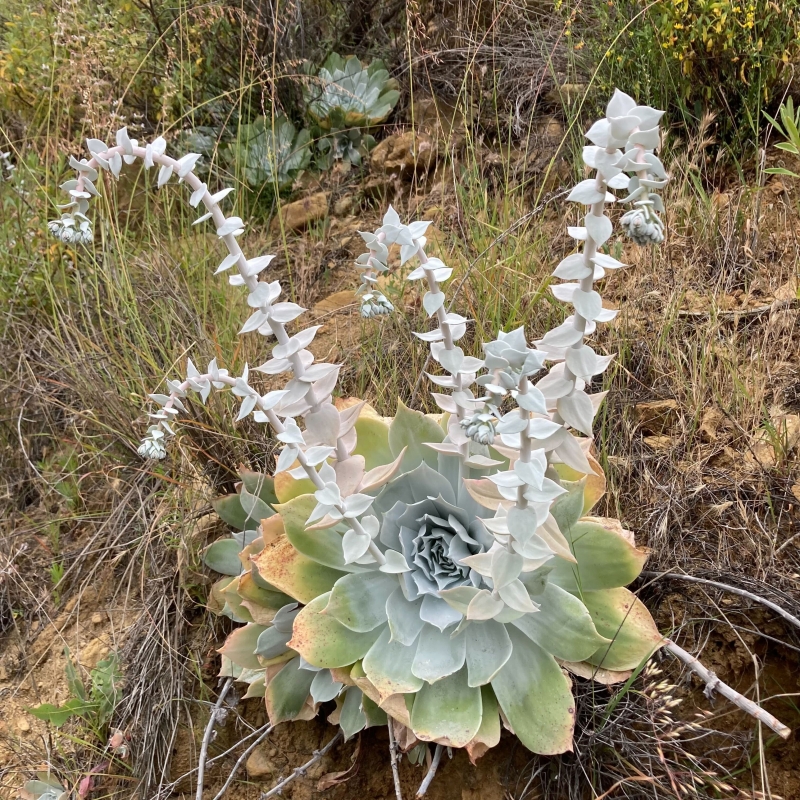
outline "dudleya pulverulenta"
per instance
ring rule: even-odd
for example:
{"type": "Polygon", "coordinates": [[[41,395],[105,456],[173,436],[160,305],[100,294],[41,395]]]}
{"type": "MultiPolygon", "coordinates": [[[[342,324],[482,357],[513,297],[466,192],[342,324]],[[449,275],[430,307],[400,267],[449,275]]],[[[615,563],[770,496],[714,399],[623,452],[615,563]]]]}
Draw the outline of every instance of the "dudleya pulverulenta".
{"type": "MultiPolygon", "coordinates": [[[[414,335],[430,345],[432,398],[441,413],[427,415],[398,404],[394,417],[382,418],[363,401],[333,397],[340,365],[317,363],[310,349],[318,328],[286,330],[305,310],[291,301],[279,302],[280,283],[258,281],[272,257],[245,258],[236,240],[246,223],[221,211],[225,190],[211,194],[192,171],[196,153],[176,161],[166,155],[162,138],[143,148],[120,130],[115,148],[90,139],[91,161],[72,161],[79,178],[67,184],[74,215],[87,212],[87,187],[100,168],[118,176],[123,162],[140,157],[146,167],[159,165],[158,186],[176,176],[192,188],[191,205],[203,204],[228,252],[217,272],[237,269],[228,282],[245,289],[252,312],[240,331],[275,339],[271,359],[235,377],[212,361],[203,372],[189,362],[185,381],[167,381],[167,393],[150,395],[159,406],[141,452],[146,457],[162,457],[175,420],[191,392],[204,403],[212,388],[229,389],[241,402],[239,415],[270,426],[282,448],[272,477],[242,470],[239,490],[214,506],[238,532],[209,546],[205,563],[224,576],[213,585],[209,606],[242,624],[222,646],[222,673],[248,684],[247,697],[264,697],[271,722],[314,717],[323,702],[337,702],[329,717],[349,736],[369,725],[389,723],[407,748],[429,741],[467,749],[473,760],[499,741],[502,724],[538,754],[559,753],[571,749],[575,710],[570,675],[611,683],[624,680],[664,642],[643,604],[625,587],[639,575],[646,556],[618,521],[589,515],[606,488],[602,470],[593,456],[592,425],[605,393],[586,392],[613,360],[586,343],[599,325],[618,313],[604,305],[595,285],[607,272],[626,266],[604,250],[614,229],[605,209],[619,189],[650,222],[664,206],[652,191],[667,179],[655,152],[660,114],[617,91],[609,104],[606,118],[590,128],[583,161],[596,172],[574,188],[567,199],[586,208],[580,225],[567,230],[580,249],[563,257],[553,275],[567,282],[550,286],[556,298],[572,305],[573,313],[531,346],[522,327],[502,333],[473,357],[459,346],[471,320],[446,308],[442,287],[454,270],[425,252],[427,221],[405,224],[391,206],[378,230],[361,233],[368,251],[359,258],[363,317],[384,317],[392,303],[381,304],[376,285],[396,244],[401,265],[417,260],[407,279],[425,283],[422,305],[434,325],[414,335]],[[262,392],[251,383],[254,372],[290,375],[286,388],[262,392]]],[[[657,241],[637,233],[634,242],[657,241]]]]}

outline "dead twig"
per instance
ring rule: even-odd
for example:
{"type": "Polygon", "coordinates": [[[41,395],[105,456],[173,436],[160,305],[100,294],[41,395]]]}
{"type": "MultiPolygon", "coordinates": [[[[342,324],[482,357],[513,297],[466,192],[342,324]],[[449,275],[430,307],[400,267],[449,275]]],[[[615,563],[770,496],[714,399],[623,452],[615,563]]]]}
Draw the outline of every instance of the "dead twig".
{"type": "Polygon", "coordinates": [[[437,771],[441,758],[444,747],[437,743],[430,767],[416,794],[416,800],[418,800],[425,795],[437,771]]]}
{"type": "Polygon", "coordinates": [[[731,702],[760,722],[764,724],[784,739],[788,738],[791,734],[791,730],[762,708],[730,687],[719,679],[713,671],[707,668],[695,657],[669,639],[665,639],[665,648],[685,664],[689,669],[700,677],[706,684],[704,691],[705,696],[710,699],[714,697],[714,692],[718,692],[731,702]]]}
{"type": "Polygon", "coordinates": [[[391,766],[393,777],[395,792],[397,800],[403,800],[398,767],[397,743],[392,728],[392,720],[389,719],[388,723],[389,745],[391,766]]]}
{"type": "Polygon", "coordinates": [[[332,739],[321,749],[314,752],[311,759],[307,762],[299,767],[295,768],[289,776],[281,781],[275,786],[267,792],[261,794],[259,800],[266,800],[269,798],[281,793],[284,787],[297,778],[305,774],[307,770],[324,757],[342,737],[342,732],[340,728],[332,739]]]}
{"type": "Polygon", "coordinates": [[[217,715],[227,694],[233,683],[233,678],[229,677],[224,684],[215,704],[211,712],[209,720],[204,733],[199,756],[197,781],[196,800],[202,800],[204,777],[208,747],[211,739],[211,735],[217,721],[217,715]]]}
{"type": "Polygon", "coordinates": [[[800,620],[773,602],[746,590],[720,582],[679,573],[661,573],[649,571],[642,571],[641,575],[645,577],[675,579],[713,587],[748,599],[772,610],[784,619],[800,629],[800,620]]]}
{"type": "Polygon", "coordinates": [[[233,781],[239,770],[251,752],[271,733],[273,726],[267,723],[261,730],[261,734],[240,756],[237,760],[224,784],[220,790],[215,796],[214,800],[221,800],[227,790],[233,781]]]}

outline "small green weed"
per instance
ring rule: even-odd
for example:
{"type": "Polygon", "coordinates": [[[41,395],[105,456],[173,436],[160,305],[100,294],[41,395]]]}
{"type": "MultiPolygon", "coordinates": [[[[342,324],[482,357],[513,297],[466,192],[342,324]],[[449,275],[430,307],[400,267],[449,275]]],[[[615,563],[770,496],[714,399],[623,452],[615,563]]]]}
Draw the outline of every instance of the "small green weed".
{"type": "Polygon", "coordinates": [[[83,720],[100,740],[106,740],[107,729],[121,695],[121,676],[119,672],[117,656],[113,654],[98,663],[91,673],[88,687],[84,682],[72,661],[69,649],[65,648],[67,682],[71,696],[62,706],[46,703],[27,709],[33,716],[50,723],[60,729],[68,720],[76,718],[83,720]]]}

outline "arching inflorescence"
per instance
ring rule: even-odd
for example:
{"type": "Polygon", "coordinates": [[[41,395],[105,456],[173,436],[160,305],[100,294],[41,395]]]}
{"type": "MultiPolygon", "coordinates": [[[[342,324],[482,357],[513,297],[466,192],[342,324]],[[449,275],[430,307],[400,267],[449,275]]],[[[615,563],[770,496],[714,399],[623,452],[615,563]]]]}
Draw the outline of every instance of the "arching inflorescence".
{"type": "Polygon", "coordinates": [[[198,157],[169,158],[162,138],[142,147],[121,129],[115,146],[89,139],[90,161],[70,160],[78,178],[63,185],[72,198],[51,230],[66,242],[92,238],[87,213],[99,169],[118,176],[124,162],[142,159],[146,168],[157,167],[159,187],[174,177],[190,186],[192,206],[202,205],[228,251],[217,272],[235,269],[228,282],[243,289],[252,312],[240,331],[275,339],[269,360],[235,377],[213,361],[202,371],[189,362],[184,380],[168,380],[165,392],[149,396],[159,406],[139,453],[159,459],[190,393],[204,402],[212,389],[229,389],[241,400],[239,414],[270,425],[282,446],[272,477],[242,470],[239,492],[216,502],[217,511],[237,532],[207,549],[206,563],[224,576],[214,584],[210,605],[241,624],[222,647],[222,673],[248,684],[247,696],[263,696],[272,722],[313,717],[322,702],[337,701],[330,718],[350,736],[365,726],[392,722],[406,746],[428,741],[467,748],[473,760],[498,742],[504,724],[531,750],[548,755],[570,750],[575,713],[570,674],[610,682],[624,680],[664,642],[645,607],[626,587],[642,570],[645,554],[618,521],[590,515],[606,488],[602,470],[592,453],[592,426],[604,394],[586,391],[612,360],[587,343],[598,325],[618,313],[605,307],[595,285],[609,271],[626,266],[603,250],[614,229],[605,207],[616,200],[611,190],[628,190],[622,228],[637,245],[662,241],[661,200],[653,193],[667,178],[655,151],[661,114],[616,91],[605,118],[591,127],[582,159],[595,175],[576,185],[567,199],[585,208],[582,225],[567,229],[580,248],[557,265],[552,293],[574,312],[531,346],[521,327],[484,344],[480,359],[459,347],[470,320],[446,309],[443,289],[453,270],[425,251],[427,222],[404,223],[391,207],[376,231],[363,233],[361,312],[366,319],[393,312],[377,283],[397,245],[401,263],[416,262],[407,279],[425,284],[422,303],[433,325],[415,336],[431,345],[433,398],[441,413],[426,415],[399,405],[393,418],[382,418],[362,400],[333,398],[340,365],[317,363],[309,349],[318,327],[286,331],[305,309],[280,300],[280,283],[258,280],[273,257],[245,258],[236,240],[245,224],[220,210],[228,190],[212,193],[191,171],[198,157]],[[262,394],[249,382],[253,372],[289,375],[285,388],[262,394]]]}

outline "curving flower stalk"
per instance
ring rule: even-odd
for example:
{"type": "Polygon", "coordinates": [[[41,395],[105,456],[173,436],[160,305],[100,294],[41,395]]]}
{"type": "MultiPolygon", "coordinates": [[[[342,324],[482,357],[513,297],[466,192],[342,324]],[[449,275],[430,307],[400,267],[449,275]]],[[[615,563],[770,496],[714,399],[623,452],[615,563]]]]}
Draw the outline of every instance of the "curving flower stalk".
{"type": "Polygon", "coordinates": [[[285,389],[261,396],[248,384],[248,366],[241,377],[231,377],[213,361],[205,375],[200,375],[190,360],[186,382],[168,381],[169,395],[150,395],[161,407],[138,451],[143,457],[164,458],[166,435],[174,433],[169,424],[183,408],[181,401],[189,387],[199,393],[204,402],[212,388],[228,387],[243,400],[237,421],[255,412],[257,421],[268,422],[285,445],[278,462],[278,471],[289,469],[295,461],[299,464],[293,477],[308,477],[317,489],[326,520],[342,520],[364,544],[364,551],[381,566],[386,559],[357,518],[367,510],[373,498],[353,490],[344,498],[336,485],[336,469],[325,462],[335,458],[337,465],[349,460],[356,443],[353,427],[358,412],[340,413],[331,403],[331,392],[338,377],[339,365],[313,364],[314,357],[306,348],[319,328],[311,328],[290,337],[285,327],[305,310],[293,302],[275,303],[281,292],[279,282],[263,283],[257,278],[275,256],[265,256],[247,260],[236,239],[245,229],[240,217],[226,217],[219,204],[232,190],[228,188],[213,194],[192,171],[200,155],[191,153],[177,160],[165,154],[166,142],[162,137],[143,147],[129,137],[124,127],[117,134],[117,146],[110,147],[96,138],[88,140],[91,160],[69,159],[78,177],[61,185],[71,196],[62,220],[50,226],[54,235],[74,241],[73,229],[86,230],[89,197],[98,194],[93,182],[104,169],[118,179],[123,165],[141,158],[146,168],[159,167],[157,183],[160,188],[175,175],[192,189],[191,206],[205,205],[206,211],[194,224],[211,219],[229,254],[218,267],[217,274],[236,266],[239,273],[228,278],[231,285],[248,288],[247,304],[255,310],[239,332],[257,331],[278,340],[271,359],[255,369],[272,375],[290,371],[292,377],[285,389]],[[292,417],[305,416],[307,427],[305,435],[299,431],[292,417]],[[78,217],[75,224],[67,224],[69,216],[78,217]],[[281,423],[279,415],[288,420],[281,423]]]}

